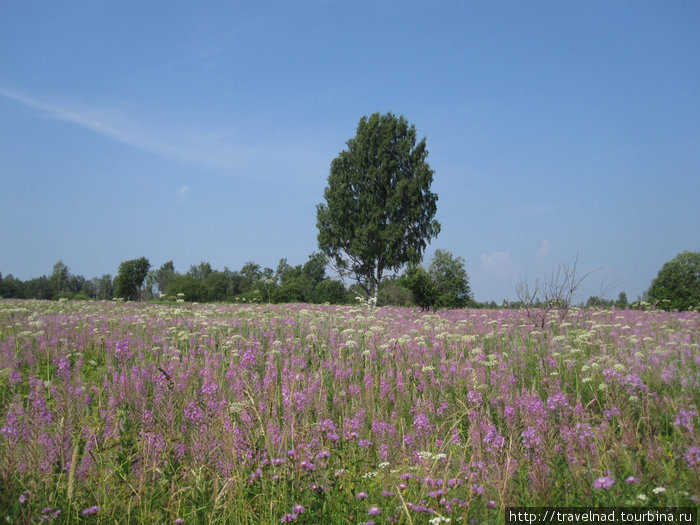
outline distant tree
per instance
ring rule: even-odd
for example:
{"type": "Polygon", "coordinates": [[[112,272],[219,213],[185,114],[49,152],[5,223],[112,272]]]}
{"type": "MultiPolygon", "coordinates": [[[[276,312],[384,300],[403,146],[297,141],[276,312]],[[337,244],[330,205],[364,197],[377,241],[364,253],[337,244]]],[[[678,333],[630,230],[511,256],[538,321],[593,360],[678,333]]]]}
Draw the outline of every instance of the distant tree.
{"type": "Polygon", "coordinates": [[[311,254],[310,253],[308,261],[303,265],[303,274],[311,281],[315,284],[324,280],[326,276],[326,266],[328,261],[325,254],[319,252],[315,252],[311,254]]]}
{"type": "Polygon", "coordinates": [[[411,292],[407,287],[403,285],[401,280],[397,278],[389,278],[383,280],[380,286],[378,297],[378,306],[386,306],[390,305],[397,306],[410,306],[414,304],[413,294],[411,292]]]}
{"type": "Polygon", "coordinates": [[[435,306],[441,308],[461,308],[466,307],[470,299],[471,292],[465,267],[465,260],[461,257],[454,257],[452,253],[445,250],[437,249],[435,253],[430,266],[428,272],[434,284],[436,293],[435,306]]]}
{"type": "Polygon", "coordinates": [[[227,275],[223,272],[214,270],[207,275],[203,282],[205,290],[205,298],[204,300],[212,302],[222,302],[226,300],[229,294],[229,289],[227,275]]]}
{"type": "Polygon", "coordinates": [[[112,279],[111,274],[104,274],[97,280],[96,287],[96,295],[97,299],[102,300],[111,300],[114,296],[114,288],[112,279]]]}
{"type": "Polygon", "coordinates": [[[628,308],[629,304],[628,299],[625,292],[621,291],[618,296],[618,298],[615,303],[615,307],[618,309],[624,309],[628,308]]]}
{"type": "Polygon", "coordinates": [[[241,293],[241,284],[242,278],[239,272],[230,270],[228,267],[224,267],[224,271],[222,273],[225,275],[227,284],[227,299],[231,299],[235,296],[241,293]]]}
{"type": "Polygon", "coordinates": [[[383,115],[376,113],[360,120],[355,137],[347,141],[347,148],[332,161],[323,203],[317,206],[318,243],[321,251],[332,259],[341,275],[351,275],[362,288],[366,298],[376,300],[382,278],[390,271],[397,271],[407,263],[419,263],[428,241],[439,233],[440,225],[435,219],[437,195],[430,191],[434,173],[426,161],[427,153],[425,139],[416,142],[416,129],[402,117],[397,117],[390,113],[383,115]]]}
{"type": "Polygon", "coordinates": [[[86,280],[84,276],[80,275],[75,275],[69,274],[68,279],[67,288],[69,295],[74,295],[78,294],[87,295],[85,292],[86,280]]]}
{"type": "Polygon", "coordinates": [[[240,273],[241,277],[240,286],[241,293],[246,293],[252,290],[255,284],[263,275],[261,266],[253,261],[247,261],[241,269],[240,273]]]}
{"type": "Polygon", "coordinates": [[[415,304],[425,311],[435,306],[437,295],[435,284],[429,274],[422,266],[416,265],[409,265],[401,280],[407,288],[412,293],[415,304]]]}
{"type": "Polygon", "coordinates": [[[9,274],[4,277],[0,278],[0,297],[5,298],[26,298],[24,287],[24,284],[21,280],[14,278],[12,274],[9,274]]]}
{"type": "Polygon", "coordinates": [[[276,289],[274,300],[279,303],[292,303],[307,302],[307,290],[305,290],[305,279],[301,278],[288,278],[276,289]]]}
{"type": "Polygon", "coordinates": [[[648,291],[648,300],[657,303],[657,307],[667,310],[689,310],[695,307],[700,307],[700,252],[686,251],[678,254],[674,259],[665,263],[652,283],[648,291]]]}
{"type": "Polygon", "coordinates": [[[155,272],[154,276],[156,285],[159,293],[164,294],[167,292],[168,283],[170,279],[174,276],[175,272],[173,261],[172,260],[165,263],[158,268],[155,272]]]}
{"type": "Polygon", "coordinates": [[[68,293],[69,278],[70,274],[68,266],[63,263],[64,262],[60,260],[54,264],[52,273],[49,279],[52,287],[56,296],[64,295],[68,293]]]}
{"type": "Polygon", "coordinates": [[[115,296],[129,300],[139,300],[141,295],[141,289],[147,274],[150,267],[150,262],[144,257],[125,261],[120,264],[118,273],[114,281],[115,296]]]}
{"type": "Polygon", "coordinates": [[[314,291],[314,297],[313,302],[320,304],[324,303],[337,304],[344,304],[348,302],[348,293],[342,282],[335,280],[325,279],[316,284],[314,291]]]}
{"type": "Polygon", "coordinates": [[[199,265],[195,266],[195,265],[190,266],[190,268],[187,273],[187,275],[199,281],[203,281],[211,274],[213,270],[210,263],[202,261],[199,265]]]}
{"type": "Polygon", "coordinates": [[[283,276],[286,271],[292,267],[288,263],[286,258],[281,258],[276,269],[273,277],[276,284],[280,284],[283,276]]]}
{"type": "Polygon", "coordinates": [[[54,291],[51,285],[49,278],[45,276],[40,276],[42,277],[35,278],[25,282],[24,285],[25,294],[26,298],[41,299],[51,299],[54,295],[54,291]]]}
{"type": "Polygon", "coordinates": [[[588,308],[609,308],[613,306],[614,302],[611,300],[606,299],[596,296],[590,296],[586,302],[585,306],[588,308]]]}
{"type": "Polygon", "coordinates": [[[188,273],[184,275],[178,274],[173,275],[168,282],[167,295],[171,297],[179,297],[181,293],[184,300],[192,302],[202,302],[207,301],[207,289],[204,282],[197,279],[188,273]]]}

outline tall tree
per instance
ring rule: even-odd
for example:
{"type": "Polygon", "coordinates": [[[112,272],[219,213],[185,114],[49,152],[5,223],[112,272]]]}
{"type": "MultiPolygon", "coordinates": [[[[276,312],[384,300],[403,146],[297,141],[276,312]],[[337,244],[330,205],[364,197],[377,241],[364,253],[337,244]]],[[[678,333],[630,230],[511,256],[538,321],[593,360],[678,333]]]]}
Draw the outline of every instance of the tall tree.
{"type": "Polygon", "coordinates": [[[383,115],[376,113],[360,120],[355,137],[347,141],[347,148],[332,161],[327,186],[324,192],[325,203],[317,205],[318,240],[321,251],[333,260],[339,273],[353,276],[368,297],[376,300],[382,278],[389,272],[398,270],[407,263],[419,263],[428,241],[439,233],[440,225],[435,219],[437,195],[430,191],[434,172],[426,161],[427,153],[425,138],[417,142],[415,127],[405,120],[390,113],[383,115]]]}
{"type": "Polygon", "coordinates": [[[150,267],[150,262],[144,257],[125,261],[120,264],[118,274],[114,281],[114,292],[116,296],[129,300],[139,300],[142,286],[150,267]]]}
{"type": "Polygon", "coordinates": [[[700,252],[685,251],[679,254],[672,260],[665,263],[652,283],[648,293],[649,300],[657,303],[659,308],[667,310],[688,310],[694,307],[700,307],[700,252]]]}

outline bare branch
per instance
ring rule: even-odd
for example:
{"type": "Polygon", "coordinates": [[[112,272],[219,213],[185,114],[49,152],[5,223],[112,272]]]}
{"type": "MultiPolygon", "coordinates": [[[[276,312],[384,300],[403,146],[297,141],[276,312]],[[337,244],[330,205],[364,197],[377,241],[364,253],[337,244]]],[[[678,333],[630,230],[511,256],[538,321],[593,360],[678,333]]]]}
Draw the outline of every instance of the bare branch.
{"type": "Polygon", "coordinates": [[[600,268],[589,271],[579,277],[577,275],[578,253],[573,264],[562,263],[553,268],[550,275],[541,280],[535,280],[534,289],[531,291],[526,279],[520,278],[516,286],[516,296],[521,303],[530,322],[540,328],[544,328],[551,313],[555,313],[560,322],[564,320],[570,310],[573,299],[585,279],[600,268]]]}

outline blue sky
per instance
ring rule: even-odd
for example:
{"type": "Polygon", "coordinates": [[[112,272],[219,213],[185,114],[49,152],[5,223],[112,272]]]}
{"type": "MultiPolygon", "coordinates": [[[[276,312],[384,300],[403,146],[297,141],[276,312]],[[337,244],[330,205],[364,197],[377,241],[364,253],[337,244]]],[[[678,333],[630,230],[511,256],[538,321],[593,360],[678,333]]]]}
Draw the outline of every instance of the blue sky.
{"type": "Polygon", "coordinates": [[[622,289],[633,300],[646,289],[662,265],[683,250],[700,250],[700,5],[697,1],[477,2],[333,2],[173,2],[169,1],[23,2],[0,0],[0,272],[24,279],[50,273],[55,262],[62,259],[76,275],[116,274],[120,261],[145,255],[155,268],[172,259],[181,273],[204,259],[218,269],[239,269],[248,260],[274,268],[281,257],[300,265],[316,247],[315,205],[321,202],[331,161],[354,134],[360,117],[379,111],[404,115],[427,140],[442,231],[425,252],[428,261],[437,247],[464,258],[477,300],[513,298],[518,277],[533,279],[578,256],[580,271],[601,268],[587,279],[579,300],[604,291],[614,299],[622,289]]]}

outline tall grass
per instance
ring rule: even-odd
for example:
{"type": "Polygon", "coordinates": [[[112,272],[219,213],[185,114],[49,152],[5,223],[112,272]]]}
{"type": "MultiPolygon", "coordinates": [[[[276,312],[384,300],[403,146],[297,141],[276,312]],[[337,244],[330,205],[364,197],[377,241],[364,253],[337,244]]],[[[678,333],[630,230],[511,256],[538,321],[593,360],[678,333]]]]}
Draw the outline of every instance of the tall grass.
{"type": "Polygon", "coordinates": [[[697,430],[700,401],[699,313],[574,310],[564,323],[552,321],[544,330],[533,330],[519,311],[460,310],[428,314],[401,308],[367,309],[346,307],[296,305],[276,306],[166,305],[108,302],[0,301],[0,519],[8,523],[340,523],[502,523],[504,506],[697,505],[700,500],[700,434],[697,430]]]}

